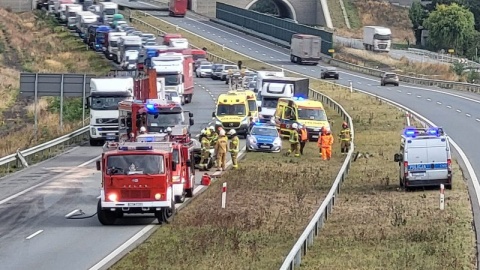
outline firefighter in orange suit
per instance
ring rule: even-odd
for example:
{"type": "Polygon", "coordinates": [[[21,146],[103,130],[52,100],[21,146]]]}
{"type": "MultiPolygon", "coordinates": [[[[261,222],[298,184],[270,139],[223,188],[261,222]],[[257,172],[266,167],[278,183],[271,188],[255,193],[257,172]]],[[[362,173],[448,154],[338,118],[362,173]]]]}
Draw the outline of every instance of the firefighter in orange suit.
{"type": "Polygon", "coordinates": [[[332,147],[334,140],[330,130],[324,129],[323,132],[322,136],[320,136],[320,137],[317,144],[321,149],[321,156],[323,160],[330,160],[332,153],[332,147]]]}
{"type": "Polygon", "coordinates": [[[306,142],[307,144],[308,139],[308,135],[307,130],[305,125],[301,125],[300,128],[300,154],[303,155],[304,153],[304,149],[306,142]]]}
{"type": "Polygon", "coordinates": [[[215,151],[217,154],[217,171],[226,170],[226,157],[228,149],[228,139],[226,136],[225,130],[221,129],[223,130],[220,130],[218,139],[215,146],[215,151]]]}

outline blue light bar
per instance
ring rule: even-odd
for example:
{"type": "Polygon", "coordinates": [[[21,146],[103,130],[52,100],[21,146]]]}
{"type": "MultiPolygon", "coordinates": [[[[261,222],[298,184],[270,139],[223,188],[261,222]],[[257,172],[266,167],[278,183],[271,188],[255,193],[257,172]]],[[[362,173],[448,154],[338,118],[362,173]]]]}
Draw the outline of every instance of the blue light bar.
{"type": "Polygon", "coordinates": [[[443,135],[443,130],[442,128],[434,127],[423,130],[424,129],[418,130],[417,128],[411,127],[410,128],[406,128],[404,131],[404,136],[413,138],[420,134],[425,136],[426,135],[434,136],[439,137],[443,135]]]}
{"type": "Polygon", "coordinates": [[[147,104],[146,106],[147,110],[151,111],[155,111],[155,105],[153,104],[147,104]]]}
{"type": "Polygon", "coordinates": [[[298,101],[302,101],[305,99],[303,97],[299,96],[295,97],[293,97],[293,99],[298,101]]]}
{"type": "Polygon", "coordinates": [[[407,137],[415,137],[415,135],[417,132],[417,130],[415,129],[405,129],[404,134],[407,137]]]}
{"type": "Polygon", "coordinates": [[[154,148],[151,146],[141,146],[131,147],[125,146],[121,146],[120,148],[119,146],[119,150],[125,151],[132,150],[151,150],[154,148]]]}
{"type": "Polygon", "coordinates": [[[146,137],[141,139],[144,141],[147,142],[153,142],[154,140],[154,138],[152,137],[146,137]]]}
{"type": "Polygon", "coordinates": [[[263,126],[264,124],[260,122],[255,122],[254,125],[257,126],[263,126]]]}

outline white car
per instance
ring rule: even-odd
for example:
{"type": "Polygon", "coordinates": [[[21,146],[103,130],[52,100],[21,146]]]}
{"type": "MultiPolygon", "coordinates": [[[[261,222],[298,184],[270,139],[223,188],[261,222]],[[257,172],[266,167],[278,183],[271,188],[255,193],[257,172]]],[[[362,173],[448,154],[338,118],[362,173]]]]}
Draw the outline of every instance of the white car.
{"type": "Polygon", "coordinates": [[[179,104],[184,105],[182,104],[181,103],[181,98],[177,91],[175,90],[165,90],[165,98],[179,104]]]}
{"type": "Polygon", "coordinates": [[[206,77],[210,77],[212,74],[212,65],[210,64],[206,65],[200,65],[196,70],[196,77],[200,77],[201,78],[206,77]]]}

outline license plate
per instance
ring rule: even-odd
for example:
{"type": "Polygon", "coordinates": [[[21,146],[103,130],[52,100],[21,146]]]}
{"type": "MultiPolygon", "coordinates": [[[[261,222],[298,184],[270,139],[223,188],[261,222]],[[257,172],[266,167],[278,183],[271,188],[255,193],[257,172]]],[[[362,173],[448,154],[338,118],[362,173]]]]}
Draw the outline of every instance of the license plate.
{"type": "Polygon", "coordinates": [[[106,139],[109,140],[114,140],[117,138],[114,136],[107,136],[106,139]]]}
{"type": "Polygon", "coordinates": [[[425,173],[412,173],[412,175],[417,177],[421,177],[425,176],[425,173]]]}
{"type": "Polygon", "coordinates": [[[312,135],[312,138],[318,138],[318,135],[312,135]]]}
{"type": "Polygon", "coordinates": [[[128,206],[131,207],[142,207],[143,205],[143,203],[128,203],[128,206]]]}
{"type": "Polygon", "coordinates": [[[261,145],[260,148],[270,149],[270,146],[266,145],[261,145]]]}

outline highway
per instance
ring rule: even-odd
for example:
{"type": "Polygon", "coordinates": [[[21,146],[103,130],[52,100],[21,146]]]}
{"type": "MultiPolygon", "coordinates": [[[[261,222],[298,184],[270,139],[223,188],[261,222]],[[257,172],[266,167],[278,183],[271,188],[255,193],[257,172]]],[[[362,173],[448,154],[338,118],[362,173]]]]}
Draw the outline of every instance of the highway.
{"type": "MultiPolygon", "coordinates": [[[[76,209],[80,209],[87,215],[94,214],[100,193],[100,173],[95,170],[95,161],[101,153],[101,147],[82,147],[75,148],[57,157],[36,165],[4,178],[0,179],[0,252],[1,270],[29,269],[62,270],[66,269],[81,270],[89,269],[151,223],[158,223],[152,218],[132,219],[124,218],[115,226],[101,226],[96,216],[86,219],[76,220],[66,219],[65,216],[76,209]]],[[[195,79],[196,84],[193,102],[184,107],[194,113],[195,124],[192,128],[193,134],[198,134],[202,128],[212,121],[211,114],[214,109],[214,99],[221,93],[227,91],[225,83],[207,78],[195,79]]],[[[199,186],[201,173],[197,172],[196,182],[199,186]]]]}
{"type": "MultiPolygon", "coordinates": [[[[369,76],[345,70],[339,69],[341,79],[337,83],[347,86],[352,82],[355,88],[386,98],[409,108],[431,120],[436,126],[442,126],[452,139],[460,146],[467,156],[473,167],[476,175],[480,175],[480,144],[473,142],[475,135],[480,133],[480,95],[477,94],[431,87],[423,87],[414,85],[402,84],[398,87],[383,87],[379,85],[379,78],[369,76]]],[[[240,53],[303,75],[318,78],[323,64],[318,66],[301,66],[290,62],[288,50],[240,32],[208,21],[190,17],[184,18],[160,17],[164,20],[214,41],[240,53]]],[[[471,194],[475,194],[471,199],[476,224],[480,224],[479,218],[480,214],[476,191],[471,188],[471,194]]],[[[149,12],[153,15],[158,13],[149,12]]]]}

